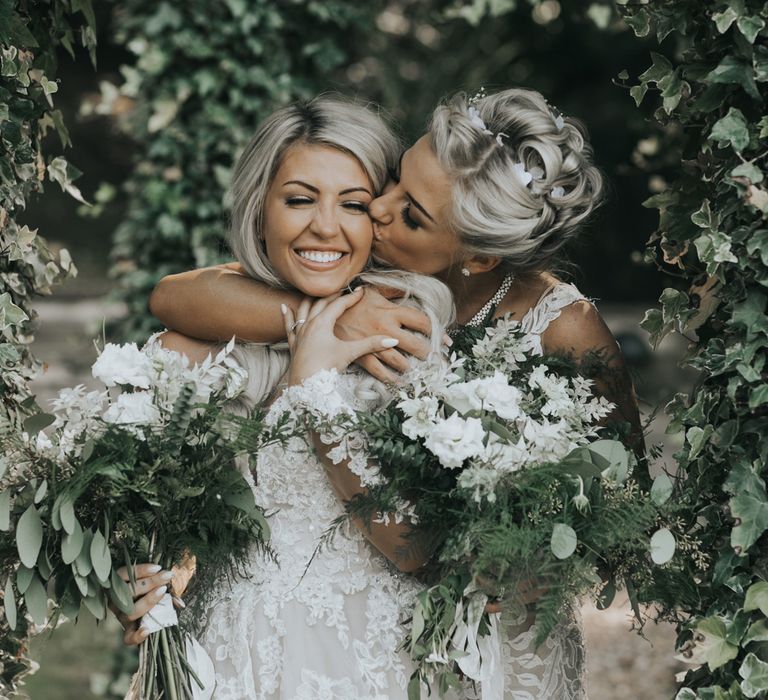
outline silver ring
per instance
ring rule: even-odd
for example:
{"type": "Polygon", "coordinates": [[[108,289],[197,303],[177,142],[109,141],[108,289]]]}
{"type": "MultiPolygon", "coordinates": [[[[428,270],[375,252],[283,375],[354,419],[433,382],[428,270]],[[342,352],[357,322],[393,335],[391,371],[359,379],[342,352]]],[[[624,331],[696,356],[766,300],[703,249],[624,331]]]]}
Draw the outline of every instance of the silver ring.
{"type": "Polygon", "coordinates": [[[304,324],[306,321],[306,319],[298,319],[292,324],[290,328],[290,332],[295,332],[296,328],[300,325],[304,324]]]}

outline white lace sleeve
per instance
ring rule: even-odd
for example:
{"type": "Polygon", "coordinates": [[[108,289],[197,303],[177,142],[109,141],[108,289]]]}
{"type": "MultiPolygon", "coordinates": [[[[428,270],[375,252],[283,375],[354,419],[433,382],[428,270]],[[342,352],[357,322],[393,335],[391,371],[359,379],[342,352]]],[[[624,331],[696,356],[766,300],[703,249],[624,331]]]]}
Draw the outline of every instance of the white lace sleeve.
{"type": "Polygon", "coordinates": [[[560,283],[555,285],[545,292],[536,304],[530,308],[521,321],[521,327],[529,338],[536,354],[543,355],[543,348],[541,342],[541,336],[552,322],[560,316],[564,308],[578,301],[587,300],[585,296],[572,284],[560,283]]]}
{"type": "Polygon", "coordinates": [[[354,395],[355,375],[339,375],[336,370],[321,370],[298,386],[289,387],[274,404],[271,412],[283,413],[288,412],[293,420],[300,421],[312,430],[316,431],[325,445],[334,445],[328,453],[329,459],[336,465],[347,459],[349,470],[359,477],[363,486],[367,487],[381,483],[382,478],[377,464],[369,462],[367,441],[363,432],[357,429],[357,411],[370,407],[359,405],[365,403],[354,395]]]}

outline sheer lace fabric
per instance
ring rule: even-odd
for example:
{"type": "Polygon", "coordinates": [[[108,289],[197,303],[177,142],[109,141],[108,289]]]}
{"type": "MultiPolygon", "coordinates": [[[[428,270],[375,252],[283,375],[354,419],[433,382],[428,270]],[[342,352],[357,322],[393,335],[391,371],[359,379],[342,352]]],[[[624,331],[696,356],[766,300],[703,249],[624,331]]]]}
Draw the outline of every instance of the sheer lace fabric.
{"type": "MultiPolygon", "coordinates": [[[[412,667],[407,655],[396,650],[405,632],[403,621],[409,617],[415,595],[423,586],[412,577],[400,573],[350,524],[334,538],[332,547],[316,552],[319,537],[344,510],[328,481],[322,465],[301,439],[265,450],[258,455],[256,482],[252,485],[258,503],[271,513],[272,543],[279,564],[255,552],[249,567],[249,578],[236,580],[209,606],[201,642],[215,664],[216,679],[215,699],[300,700],[405,700],[412,667]]],[[[535,629],[527,611],[503,610],[500,619],[504,698],[512,700],[580,700],[585,698],[584,653],[580,624],[574,613],[568,614],[539,649],[534,647],[535,629]]],[[[374,410],[381,400],[362,400],[354,394],[361,376],[351,372],[341,376],[327,371],[284,393],[270,408],[269,420],[299,409],[329,416],[353,410],[374,410]]],[[[547,292],[520,322],[541,354],[540,335],[567,305],[584,298],[573,285],[558,284],[547,292]]],[[[336,462],[346,457],[365,485],[379,478],[365,457],[363,440],[354,434],[323,436],[327,443],[342,438],[331,456],[336,462]]],[[[490,700],[488,692],[466,685],[459,697],[490,700]]]]}

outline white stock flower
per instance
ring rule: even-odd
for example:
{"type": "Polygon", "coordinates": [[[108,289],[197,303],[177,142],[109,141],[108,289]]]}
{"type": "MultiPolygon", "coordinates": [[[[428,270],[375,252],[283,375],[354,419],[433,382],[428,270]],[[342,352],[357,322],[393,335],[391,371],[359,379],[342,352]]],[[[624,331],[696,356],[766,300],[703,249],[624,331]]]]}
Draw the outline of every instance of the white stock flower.
{"type": "Polygon", "coordinates": [[[412,439],[419,437],[425,437],[434,426],[437,416],[439,405],[438,399],[433,396],[420,396],[402,400],[397,405],[405,414],[408,418],[403,422],[402,431],[406,436],[412,439]]]}
{"type": "Polygon", "coordinates": [[[92,375],[103,382],[108,388],[117,385],[129,385],[139,388],[148,389],[153,372],[152,362],[150,357],[138,349],[135,343],[129,343],[122,345],[108,343],[92,367],[92,375]]]}
{"type": "Polygon", "coordinates": [[[147,392],[122,393],[117,397],[117,401],[110,406],[103,416],[104,421],[115,424],[132,424],[149,425],[156,424],[160,419],[160,413],[154,404],[152,395],[147,392]]]}
{"type": "Polygon", "coordinates": [[[455,412],[448,419],[438,422],[427,437],[425,443],[426,447],[435,455],[443,466],[450,469],[461,467],[466,459],[479,456],[483,453],[485,432],[479,419],[473,418],[465,419],[455,412]]]}

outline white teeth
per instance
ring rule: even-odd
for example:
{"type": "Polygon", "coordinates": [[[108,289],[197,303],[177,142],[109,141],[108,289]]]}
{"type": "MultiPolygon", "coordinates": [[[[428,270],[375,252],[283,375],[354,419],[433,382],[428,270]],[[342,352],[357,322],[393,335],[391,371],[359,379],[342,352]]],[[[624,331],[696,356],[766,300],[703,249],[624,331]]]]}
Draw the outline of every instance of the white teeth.
{"type": "Polygon", "coordinates": [[[297,250],[298,255],[311,261],[324,263],[338,260],[342,257],[343,253],[338,251],[330,252],[306,250],[297,250]]]}

